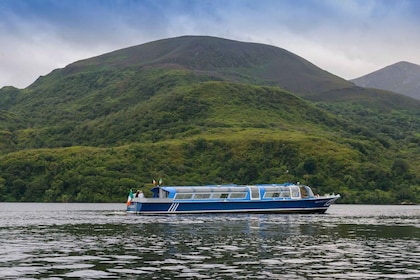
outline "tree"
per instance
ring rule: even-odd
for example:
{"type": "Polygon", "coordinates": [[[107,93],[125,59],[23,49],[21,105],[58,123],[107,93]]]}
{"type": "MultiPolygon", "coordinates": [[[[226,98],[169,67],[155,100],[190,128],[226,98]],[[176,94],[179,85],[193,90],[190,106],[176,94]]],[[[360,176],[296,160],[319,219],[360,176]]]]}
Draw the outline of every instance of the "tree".
{"type": "Polygon", "coordinates": [[[409,168],[409,163],[406,161],[402,159],[395,159],[393,164],[392,167],[392,171],[395,177],[396,176],[402,176],[406,173],[408,172],[409,168]]]}
{"type": "Polygon", "coordinates": [[[305,162],[303,166],[304,170],[308,173],[306,174],[312,174],[316,171],[317,167],[317,164],[315,159],[311,157],[305,161],[305,162]]]}

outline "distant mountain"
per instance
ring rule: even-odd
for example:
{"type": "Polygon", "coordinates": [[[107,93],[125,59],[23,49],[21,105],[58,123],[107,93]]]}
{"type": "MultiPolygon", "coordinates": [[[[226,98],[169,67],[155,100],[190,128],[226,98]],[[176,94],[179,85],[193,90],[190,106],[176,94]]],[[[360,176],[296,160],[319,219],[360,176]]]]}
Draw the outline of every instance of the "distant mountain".
{"type": "Polygon", "coordinates": [[[420,65],[402,61],[391,65],[361,77],[351,80],[355,84],[362,87],[376,88],[396,92],[418,99],[420,99],[420,65]]]}

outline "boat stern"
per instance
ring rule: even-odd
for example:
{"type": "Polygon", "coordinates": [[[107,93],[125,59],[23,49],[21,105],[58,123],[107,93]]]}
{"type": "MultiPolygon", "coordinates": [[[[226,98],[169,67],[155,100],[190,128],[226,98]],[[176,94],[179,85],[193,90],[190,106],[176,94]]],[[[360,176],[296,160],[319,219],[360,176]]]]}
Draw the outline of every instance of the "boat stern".
{"type": "Polygon", "coordinates": [[[143,204],[142,202],[137,201],[133,201],[128,205],[127,206],[126,212],[129,213],[137,214],[138,213],[141,211],[143,204]]]}

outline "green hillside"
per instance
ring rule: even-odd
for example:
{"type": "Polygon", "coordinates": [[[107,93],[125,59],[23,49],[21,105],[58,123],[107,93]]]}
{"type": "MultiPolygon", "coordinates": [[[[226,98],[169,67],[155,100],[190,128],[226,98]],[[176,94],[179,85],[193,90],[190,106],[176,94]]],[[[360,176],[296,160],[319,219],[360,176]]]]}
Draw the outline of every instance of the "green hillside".
{"type": "Polygon", "coordinates": [[[296,181],[312,185],[317,192],[340,192],[345,203],[384,203],[419,202],[420,170],[420,102],[394,93],[359,88],[284,50],[266,45],[245,43],[210,37],[187,36],[158,41],[114,52],[72,64],[40,78],[28,88],[21,90],[10,87],[0,89],[0,201],[57,201],[82,202],[123,201],[129,188],[149,189],[152,178],[163,178],[167,184],[258,183],[296,181]]]}

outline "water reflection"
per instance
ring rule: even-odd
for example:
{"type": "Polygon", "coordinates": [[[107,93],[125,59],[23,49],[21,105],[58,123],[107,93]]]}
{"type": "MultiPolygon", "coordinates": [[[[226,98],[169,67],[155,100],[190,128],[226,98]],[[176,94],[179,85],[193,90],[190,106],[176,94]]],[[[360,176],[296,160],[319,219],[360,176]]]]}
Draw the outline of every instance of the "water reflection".
{"type": "Polygon", "coordinates": [[[259,279],[362,279],[395,278],[409,279],[420,278],[419,218],[420,208],[415,206],[404,208],[388,207],[389,211],[373,206],[356,207],[340,205],[332,207],[327,215],[207,215],[127,216],[121,209],[121,205],[54,205],[34,204],[15,207],[0,218],[0,279],[43,278],[66,279],[71,278],[94,279],[161,279],[165,278],[216,279],[246,278],[259,279]]]}

